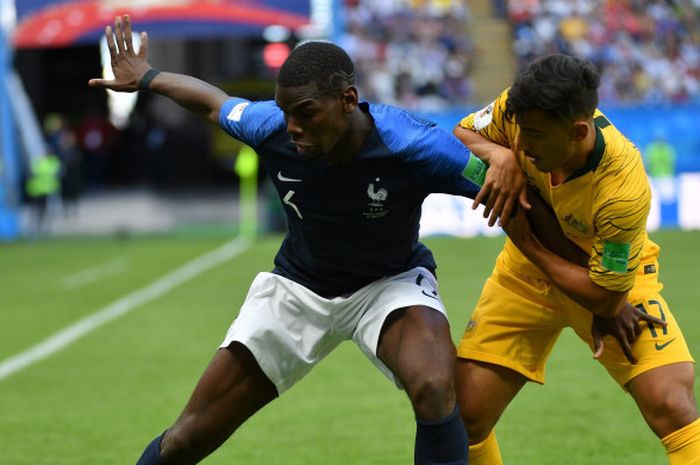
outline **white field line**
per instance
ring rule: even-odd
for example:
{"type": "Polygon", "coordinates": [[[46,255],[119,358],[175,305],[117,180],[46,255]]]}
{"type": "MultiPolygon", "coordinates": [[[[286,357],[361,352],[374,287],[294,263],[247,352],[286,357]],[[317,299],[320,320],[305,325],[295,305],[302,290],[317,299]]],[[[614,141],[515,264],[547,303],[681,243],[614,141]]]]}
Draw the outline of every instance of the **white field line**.
{"type": "Polygon", "coordinates": [[[145,287],[121,298],[105,307],[59,331],[38,344],[26,350],[0,362],[0,380],[4,379],[53,354],[64,348],[103,325],[108,323],[138,307],[159,297],[210,269],[233,258],[243,252],[250,246],[247,239],[236,238],[220,247],[201,256],[189,262],[145,287]]]}
{"type": "Polygon", "coordinates": [[[68,291],[76,289],[85,285],[91,284],[107,277],[121,273],[129,269],[130,265],[128,259],[121,257],[104,264],[93,267],[77,272],[66,277],[61,280],[61,288],[68,291]]]}

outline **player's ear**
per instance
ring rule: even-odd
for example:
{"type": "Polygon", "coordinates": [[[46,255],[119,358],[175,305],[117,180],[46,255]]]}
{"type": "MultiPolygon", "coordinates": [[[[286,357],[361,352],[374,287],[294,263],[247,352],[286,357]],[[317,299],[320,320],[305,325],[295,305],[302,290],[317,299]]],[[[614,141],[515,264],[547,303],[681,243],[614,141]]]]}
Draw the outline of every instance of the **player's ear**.
{"type": "Polygon", "coordinates": [[[354,85],[346,87],[341,96],[343,110],[346,114],[350,114],[354,111],[358,104],[359,100],[358,90],[354,85]]]}
{"type": "Polygon", "coordinates": [[[573,130],[574,132],[574,140],[584,140],[592,129],[592,125],[590,125],[585,121],[579,121],[574,122],[573,130]]]}

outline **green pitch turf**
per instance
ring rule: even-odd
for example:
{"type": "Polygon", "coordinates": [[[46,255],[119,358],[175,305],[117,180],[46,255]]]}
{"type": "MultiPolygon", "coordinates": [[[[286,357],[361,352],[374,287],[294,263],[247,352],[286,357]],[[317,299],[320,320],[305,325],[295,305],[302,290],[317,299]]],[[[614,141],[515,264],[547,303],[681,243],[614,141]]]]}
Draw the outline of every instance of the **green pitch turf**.
{"type": "MultiPolygon", "coordinates": [[[[211,269],[90,332],[67,347],[0,380],[0,462],[4,465],[105,465],[134,463],[145,445],[175,419],[235,315],[257,270],[269,270],[280,237],[261,239],[242,254],[211,269]]],[[[351,343],[346,343],[321,364],[310,375],[244,425],[225,445],[203,462],[208,464],[325,465],[406,465],[412,463],[414,423],[407,398],[377,372],[351,343]]],[[[121,239],[65,240],[0,246],[0,364],[83,318],[96,313],[144,288],[188,261],[221,245],[227,239],[210,235],[205,237],[152,237],[121,239]]],[[[549,362],[546,386],[527,385],[506,413],[497,430],[505,462],[514,465],[575,465],[666,464],[664,452],[653,434],[647,430],[630,397],[614,384],[570,330],[564,332],[549,362]]],[[[455,342],[459,337],[503,240],[499,238],[454,239],[433,238],[426,241],[438,258],[441,293],[450,312],[455,342]]],[[[700,232],[662,232],[653,236],[662,246],[661,277],[666,286],[664,293],[694,352],[700,351],[700,314],[695,307],[700,298],[696,264],[700,262],[700,232]]]]}

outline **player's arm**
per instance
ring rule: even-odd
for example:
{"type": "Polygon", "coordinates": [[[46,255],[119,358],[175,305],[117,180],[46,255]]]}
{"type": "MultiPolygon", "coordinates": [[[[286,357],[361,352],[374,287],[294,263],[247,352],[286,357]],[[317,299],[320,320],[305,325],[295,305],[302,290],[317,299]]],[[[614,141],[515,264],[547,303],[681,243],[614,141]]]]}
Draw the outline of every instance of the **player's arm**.
{"type": "Polygon", "coordinates": [[[525,190],[524,176],[512,150],[509,148],[492,141],[472,130],[457,124],[453,130],[453,134],[475,155],[489,166],[483,186],[474,201],[472,206],[473,210],[481,203],[485,204],[484,217],[490,217],[488,223],[491,227],[499,216],[501,226],[507,225],[510,219],[511,213],[518,203],[525,209],[530,208],[525,190]]]}
{"type": "MultiPolygon", "coordinates": [[[[609,335],[616,339],[625,355],[632,364],[636,365],[637,361],[633,354],[632,345],[642,331],[640,323],[644,321],[648,324],[653,325],[666,326],[666,322],[654,317],[625,301],[617,314],[612,318],[594,315],[591,330],[594,343],[594,358],[598,358],[602,355],[604,348],[604,336],[609,335]]],[[[528,198],[532,208],[526,212],[528,221],[538,241],[558,256],[574,264],[587,269],[590,256],[580,248],[564,234],[553,211],[540,196],[528,187],[528,198]]]]}
{"type": "Polygon", "coordinates": [[[526,186],[527,197],[531,207],[526,213],[529,224],[538,242],[558,256],[574,264],[587,268],[588,264],[589,255],[585,252],[565,235],[552,208],[546,203],[542,197],[529,186],[526,186]]]}
{"type": "Polygon", "coordinates": [[[166,96],[185,108],[198,114],[214,123],[218,123],[219,110],[224,101],[230,97],[220,89],[205,82],[190,76],[166,72],[156,72],[147,61],[148,36],[145,32],[141,32],[141,45],[137,54],[134,50],[130,17],[126,14],[124,17],[116,16],[113,30],[111,26],[104,28],[111,59],[111,65],[115,76],[114,80],[98,79],[91,79],[88,85],[123,92],[134,92],[140,90],[146,90],[166,96]]]}
{"type": "Polygon", "coordinates": [[[543,271],[548,278],[568,296],[595,315],[609,318],[615,316],[626,301],[628,291],[616,291],[605,288],[593,282],[589,275],[589,268],[564,259],[548,249],[536,239],[529,222],[524,212],[519,212],[505,229],[512,241],[530,261],[543,271]]]}

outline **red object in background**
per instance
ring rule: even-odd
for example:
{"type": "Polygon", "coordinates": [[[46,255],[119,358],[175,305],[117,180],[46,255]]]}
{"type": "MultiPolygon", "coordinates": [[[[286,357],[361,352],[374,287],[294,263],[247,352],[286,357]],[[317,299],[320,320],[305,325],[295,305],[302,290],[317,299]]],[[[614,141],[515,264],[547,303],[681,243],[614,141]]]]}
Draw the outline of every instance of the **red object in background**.
{"type": "Polygon", "coordinates": [[[281,43],[268,43],[263,50],[263,58],[265,65],[272,69],[279,69],[282,65],[290,53],[290,48],[287,44],[281,43]]]}
{"type": "MultiPolygon", "coordinates": [[[[263,28],[272,24],[281,25],[293,30],[309,23],[308,10],[304,13],[275,7],[271,1],[269,6],[263,1],[250,2],[226,0],[194,0],[174,2],[147,2],[142,6],[137,2],[124,2],[97,0],[71,0],[65,1],[48,2],[42,7],[20,16],[13,38],[13,45],[18,48],[38,48],[71,46],[79,43],[99,41],[106,25],[111,24],[117,15],[130,14],[134,23],[156,35],[178,36],[178,29],[182,36],[190,37],[211,35],[212,29],[226,27],[231,34],[236,33],[236,25],[242,29],[263,28]]],[[[298,1],[290,3],[304,3],[298,1]]]]}

